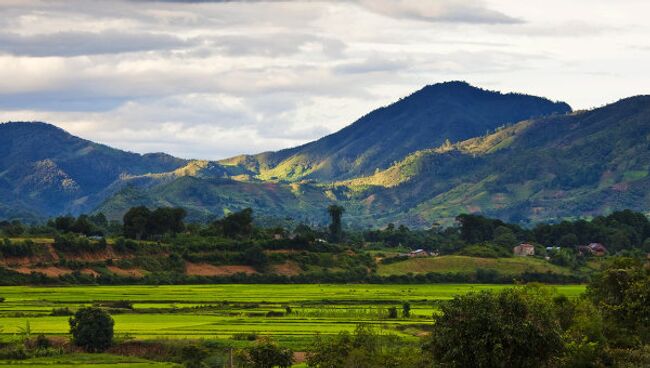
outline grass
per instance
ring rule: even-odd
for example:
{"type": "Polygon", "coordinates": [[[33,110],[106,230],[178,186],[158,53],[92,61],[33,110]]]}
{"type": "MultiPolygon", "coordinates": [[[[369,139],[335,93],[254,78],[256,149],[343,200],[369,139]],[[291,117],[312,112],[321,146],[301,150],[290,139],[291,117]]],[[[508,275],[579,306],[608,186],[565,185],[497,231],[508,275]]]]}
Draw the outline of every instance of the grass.
{"type": "MultiPolygon", "coordinates": [[[[433,285],[201,285],[179,286],[140,286],[0,287],[0,295],[7,299],[0,306],[0,324],[4,336],[19,334],[29,320],[32,334],[66,335],[68,331],[68,316],[49,316],[53,308],[67,307],[73,310],[105,301],[128,300],[134,304],[134,310],[125,310],[114,314],[116,333],[145,339],[162,338],[210,338],[230,340],[234,334],[253,332],[301,344],[317,333],[334,334],[344,330],[352,331],[357,323],[376,324],[388,329],[393,329],[402,324],[421,324],[430,321],[437,308],[436,301],[451,299],[455,295],[472,291],[500,289],[512,286],[498,285],[437,284],[433,285]],[[393,306],[399,308],[406,301],[412,305],[412,319],[386,320],[386,309],[393,306]],[[286,306],[292,307],[292,313],[282,317],[266,317],[269,311],[284,311],[286,306]]],[[[583,286],[559,286],[559,292],[575,297],[583,291],[583,286]]]]}
{"type": "MultiPolygon", "coordinates": [[[[135,309],[112,312],[115,323],[116,337],[121,340],[209,340],[224,346],[238,348],[248,346],[254,343],[238,337],[247,335],[270,336],[280,344],[296,351],[305,351],[316,334],[330,335],[345,331],[353,331],[359,323],[374,325],[381,330],[415,342],[438,311],[438,301],[451,299],[456,295],[479,290],[499,290],[512,285],[453,284],[409,285],[332,285],[328,284],[274,285],[252,285],[230,284],[226,285],[130,286],[91,286],[45,287],[18,286],[0,287],[0,296],[7,298],[0,306],[0,340],[16,341],[23,336],[28,324],[31,335],[68,336],[68,316],[50,316],[51,309],[67,307],[74,311],[80,307],[108,301],[130,300],[135,309]],[[404,302],[410,303],[412,316],[408,318],[387,319],[387,309],[391,307],[401,308],[404,302]],[[267,318],[268,311],[284,312],[286,306],[290,306],[293,313],[267,318]]],[[[169,363],[152,362],[136,358],[107,355],[68,354],[60,356],[16,361],[0,361],[0,367],[46,367],[50,368],[73,367],[99,367],[171,368],[180,366],[169,363]]],[[[576,297],[584,291],[584,286],[578,285],[557,286],[557,291],[570,297],[576,297]]]]}
{"type": "Polygon", "coordinates": [[[536,272],[543,273],[550,272],[558,274],[571,274],[570,270],[550,263],[542,259],[522,257],[502,258],[483,258],[463,256],[441,256],[439,257],[413,258],[390,264],[380,264],[378,268],[378,274],[383,276],[405,274],[410,272],[415,273],[427,273],[431,272],[438,273],[474,273],[477,269],[492,270],[507,275],[519,275],[525,272],[536,272]]]}
{"type": "Polygon", "coordinates": [[[154,362],[133,357],[128,357],[106,354],[67,354],[62,356],[35,358],[26,360],[0,361],[0,365],[4,368],[60,368],[64,367],[85,368],[109,368],[113,367],[136,368],[181,368],[178,364],[162,362],[154,362]]]}

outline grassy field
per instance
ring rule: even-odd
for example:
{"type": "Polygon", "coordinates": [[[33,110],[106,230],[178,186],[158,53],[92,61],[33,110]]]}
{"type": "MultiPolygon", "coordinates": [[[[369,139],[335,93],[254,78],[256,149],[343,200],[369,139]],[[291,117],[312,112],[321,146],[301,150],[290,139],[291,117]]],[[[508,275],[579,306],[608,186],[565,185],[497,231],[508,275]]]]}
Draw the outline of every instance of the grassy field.
{"type": "MultiPolygon", "coordinates": [[[[281,344],[302,352],[317,334],[336,334],[343,330],[352,331],[358,323],[371,324],[385,332],[416,340],[437,310],[437,302],[471,291],[501,289],[513,286],[503,285],[436,284],[426,285],[236,285],[136,286],[0,287],[0,295],[6,299],[0,306],[0,338],[7,340],[19,338],[28,329],[32,335],[68,336],[68,316],[51,316],[52,309],[68,307],[73,311],[83,306],[98,304],[110,307],[111,302],[126,300],[132,303],[134,309],[112,309],[116,334],[119,339],[151,340],[172,339],[203,339],[234,347],[243,347],[251,344],[243,335],[270,336],[281,344]],[[405,301],[412,305],[411,318],[388,319],[388,308],[395,307],[399,310],[405,301]],[[288,305],[292,313],[285,313],[288,305]],[[268,312],[277,312],[271,317],[268,312]]],[[[34,359],[16,362],[0,361],[2,367],[102,367],[107,365],[130,367],[174,367],[174,365],[143,361],[137,359],[108,361],[103,356],[66,355],[53,358],[34,359]]],[[[584,286],[578,285],[557,286],[557,291],[572,298],[584,292],[584,286]]]]}
{"type": "Polygon", "coordinates": [[[383,276],[404,274],[411,272],[415,274],[420,273],[472,273],[479,269],[495,271],[508,275],[519,275],[525,272],[534,272],[543,273],[550,272],[565,275],[572,273],[569,269],[552,264],[542,259],[522,257],[502,258],[483,258],[463,256],[455,256],[447,256],[420,258],[412,258],[402,261],[390,264],[380,264],[378,268],[378,274],[383,276]]]}
{"type": "Polygon", "coordinates": [[[162,362],[154,362],[132,357],[126,357],[107,354],[68,354],[63,356],[30,359],[26,360],[6,361],[0,361],[0,365],[4,368],[61,368],[65,367],[84,368],[109,368],[113,367],[124,368],[181,368],[178,364],[162,362]]]}

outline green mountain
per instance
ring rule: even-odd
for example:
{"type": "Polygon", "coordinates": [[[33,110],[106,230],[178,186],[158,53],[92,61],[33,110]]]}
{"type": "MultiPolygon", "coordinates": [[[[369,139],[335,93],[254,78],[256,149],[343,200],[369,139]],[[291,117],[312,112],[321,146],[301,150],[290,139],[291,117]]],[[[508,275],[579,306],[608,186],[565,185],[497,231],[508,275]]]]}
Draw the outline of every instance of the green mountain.
{"type": "Polygon", "coordinates": [[[572,110],[566,103],[549,101],[543,98],[512,93],[506,94],[480,89],[463,82],[448,82],[428,86],[388,106],[375,110],[340,131],[305,145],[276,152],[269,152],[251,156],[239,156],[220,162],[225,165],[242,167],[250,171],[260,179],[293,181],[307,179],[326,181],[349,178],[370,174],[379,169],[384,169],[409,154],[419,150],[438,146],[447,140],[454,142],[483,134],[505,124],[510,124],[536,116],[567,113],[572,110]]]}
{"type": "Polygon", "coordinates": [[[52,125],[41,123],[25,123],[12,122],[0,124],[0,200],[0,217],[9,217],[47,216],[69,212],[87,211],[92,210],[97,203],[92,198],[124,175],[140,174],[169,171],[186,164],[186,160],[179,159],[162,153],[143,155],[122,151],[75,137],[52,125]]]}
{"type": "Polygon", "coordinates": [[[131,206],[183,206],[193,219],[205,220],[251,206],[260,217],[322,223],[327,220],[326,206],[336,201],[346,208],[345,222],[354,226],[379,225],[390,222],[429,227],[434,222],[450,224],[459,213],[475,212],[519,223],[595,215],[626,208],[648,213],[650,206],[650,96],[631,97],[598,109],[564,114],[569,106],[534,97],[484,91],[459,82],[428,87],[388,107],[375,111],[340,132],[297,148],[251,156],[243,156],[219,162],[181,160],[164,154],[140,155],[117,150],[74,137],[50,125],[38,123],[9,123],[0,125],[0,218],[25,218],[95,210],[117,220],[131,206]],[[362,151],[364,157],[347,160],[362,151]],[[307,162],[318,164],[303,166],[307,162]]]}
{"type": "Polygon", "coordinates": [[[489,135],[414,153],[387,169],[370,176],[336,184],[351,189],[350,203],[361,203],[360,213],[371,214],[381,221],[395,219],[399,222],[424,225],[442,221],[449,223],[458,213],[477,212],[517,222],[536,221],[595,215],[626,208],[648,212],[650,205],[650,96],[639,96],[626,99],[599,109],[524,121],[489,135]]]}

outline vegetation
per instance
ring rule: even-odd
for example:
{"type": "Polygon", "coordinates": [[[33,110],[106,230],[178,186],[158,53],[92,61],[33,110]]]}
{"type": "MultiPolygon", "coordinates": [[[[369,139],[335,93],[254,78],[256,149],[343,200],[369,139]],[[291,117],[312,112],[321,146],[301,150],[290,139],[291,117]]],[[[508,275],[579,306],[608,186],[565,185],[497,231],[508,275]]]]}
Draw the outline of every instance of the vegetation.
{"type": "Polygon", "coordinates": [[[186,211],[181,208],[158,208],[153,211],[144,206],[138,206],[130,209],[124,216],[123,221],[124,233],[125,237],[138,240],[143,239],[150,239],[156,237],[160,237],[166,234],[174,235],[185,230],[185,225],[183,221],[186,215],[186,211]]]}
{"type": "MultiPolygon", "coordinates": [[[[140,155],[119,151],[77,138],[49,125],[34,123],[3,123],[0,193],[0,219],[8,220],[3,233],[19,234],[21,229],[12,225],[11,220],[41,221],[48,216],[83,212],[104,213],[109,222],[121,220],[131,207],[182,207],[191,221],[211,222],[218,216],[251,208],[268,224],[286,222],[325,225],[329,219],[322,203],[341,204],[356,228],[392,222],[425,229],[435,222],[451,225],[457,215],[471,211],[526,226],[540,222],[592,216],[626,208],[647,212],[648,166],[648,96],[628,98],[602,108],[570,114],[568,105],[534,97],[485,91],[457,82],[430,86],[394,104],[369,114],[340,132],[297,148],[251,156],[242,156],[218,162],[180,160],[163,154],[140,155]]],[[[94,230],[79,220],[77,230],[92,234],[94,230]]],[[[512,240],[506,233],[502,241],[512,240]]]]}
{"type": "Polygon", "coordinates": [[[109,348],[112,344],[114,331],[114,322],[110,315],[105,311],[98,308],[91,307],[79,309],[69,321],[70,327],[70,333],[75,344],[83,348],[88,352],[102,352],[109,348]]]}
{"type": "Polygon", "coordinates": [[[441,313],[434,324],[430,349],[434,359],[443,365],[451,367],[500,367],[546,367],[549,361],[560,353],[562,346],[562,333],[555,317],[554,305],[548,295],[536,289],[509,289],[498,293],[484,292],[461,296],[442,306],[441,313]]]}

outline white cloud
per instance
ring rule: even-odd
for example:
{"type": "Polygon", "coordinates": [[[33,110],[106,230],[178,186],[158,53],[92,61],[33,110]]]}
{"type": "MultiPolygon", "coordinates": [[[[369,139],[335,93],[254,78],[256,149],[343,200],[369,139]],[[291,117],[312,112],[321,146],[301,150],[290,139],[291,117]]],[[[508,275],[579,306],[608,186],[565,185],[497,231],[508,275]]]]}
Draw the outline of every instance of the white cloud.
{"type": "Polygon", "coordinates": [[[650,80],[650,27],[645,19],[650,10],[647,1],[627,0],[614,5],[604,0],[524,2],[509,0],[463,0],[235,1],[194,1],[6,0],[1,3],[0,64],[0,120],[47,120],[83,137],[137,152],[164,151],[180,156],[212,159],[297,145],[344,127],[360,116],[429,84],[446,80],[465,80],[485,88],[529,93],[564,100],[578,108],[596,106],[635,94],[646,93],[650,80]]]}
{"type": "Polygon", "coordinates": [[[509,24],[522,22],[522,20],[515,18],[498,11],[487,8],[483,2],[475,0],[421,0],[417,1],[407,0],[358,0],[359,4],[372,11],[391,17],[411,19],[432,22],[467,23],[490,24],[509,24]]]}

